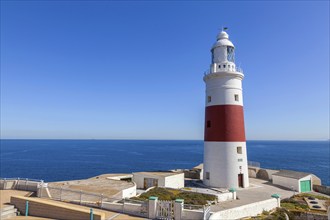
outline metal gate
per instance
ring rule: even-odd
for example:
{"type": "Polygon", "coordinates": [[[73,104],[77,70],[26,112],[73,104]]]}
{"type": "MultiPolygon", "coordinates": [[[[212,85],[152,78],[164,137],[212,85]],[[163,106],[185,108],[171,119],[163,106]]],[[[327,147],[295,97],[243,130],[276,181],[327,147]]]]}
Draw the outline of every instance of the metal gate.
{"type": "Polygon", "coordinates": [[[209,218],[211,214],[211,212],[210,214],[211,210],[210,206],[204,206],[203,209],[203,220],[205,220],[209,219],[209,218]]]}
{"type": "Polygon", "coordinates": [[[174,218],[174,202],[172,201],[166,201],[160,200],[157,202],[157,206],[156,217],[157,219],[166,220],[173,220],[174,218]]]}

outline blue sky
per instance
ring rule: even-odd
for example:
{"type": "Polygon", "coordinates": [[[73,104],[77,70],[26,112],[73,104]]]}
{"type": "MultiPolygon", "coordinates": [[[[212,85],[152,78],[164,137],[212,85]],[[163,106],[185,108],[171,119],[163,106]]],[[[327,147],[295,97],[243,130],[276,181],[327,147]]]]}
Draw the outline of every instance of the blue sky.
{"type": "Polygon", "coordinates": [[[230,38],[236,46],[236,63],[244,69],[245,78],[243,82],[244,96],[245,124],[247,139],[329,139],[329,1],[276,1],[272,2],[256,1],[251,2],[241,1],[222,2],[212,1],[159,2],[141,1],[1,1],[1,138],[58,138],[135,139],[203,139],[204,103],[205,86],[202,78],[211,61],[210,49],[221,27],[228,26],[230,38]]]}

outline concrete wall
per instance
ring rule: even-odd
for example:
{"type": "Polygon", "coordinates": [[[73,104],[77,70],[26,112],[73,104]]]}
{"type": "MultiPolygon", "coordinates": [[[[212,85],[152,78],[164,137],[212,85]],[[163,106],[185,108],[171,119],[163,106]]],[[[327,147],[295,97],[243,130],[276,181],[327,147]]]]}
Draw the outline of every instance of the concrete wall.
{"type": "Polygon", "coordinates": [[[210,217],[209,219],[211,220],[230,219],[238,219],[250,216],[256,216],[264,211],[269,211],[276,208],[278,204],[277,199],[273,198],[271,199],[246,205],[234,208],[221,211],[213,213],[210,217]]]}
{"type": "Polygon", "coordinates": [[[191,170],[183,170],[184,174],[185,179],[186,178],[197,179],[203,179],[203,175],[202,174],[203,172],[199,170],[194,170],[195,169],[191,170]]]}
{"type": "Polygon", "coordinates": [[[257,178],[269,181],[272,181],[272,174],[276,173],[277,172],[279,171],[277,170],[265,169],[261,169],[261,168],[257,170],[256,177],[257,178]]]}
{"type": "Polygon", "coordinates": [[[170,176],[165,177],[165,187],[174,188],[179,189],[184,187],[184,173],[178,173],[178,174],[170,176]]]}
{"type": "MultiPolygon", "coordinates": [[[[289,189],[293,189],[298,192],[301,192],[300,185],[300,181],[311,180],[311,175],[309,175],[305,177],[298,180],[299,179],[296,179],[285,177],[274,175],[273,176],[273,184],[277,185],[282,186],[289,189]]],[[[311,189],[313,188],[313,184],[311,183],[312,184],[311,189]]]]}
{"type": "Polygon", "coordinates": [[[150,178],[157,179],[158,181],[158,186],[160,186],[164,187],[165,185],[165,177],[163,176],[158,176],[150,174],[143,174],[133,173],[133,181],[136,183],[137,187],[137,188],[142,189],[144,188],[144,178],[150,178]]]}
{"type": "Polygon", "coordinates": [[[126,189],[122,190],[122,198],[129,198],[135,196],[136,196],[136,189],[137,187],[135,183],[134,182],[134,186],[126,189]]]}
{"type": "Polygon", "coordinates": [[[312,178],[312,184],[315,185],[322,185],[321,179],[315,175],[313,174],[311,174],[312,178]]]}
{"type": "Polygon", "coordinates": [[[248,174],[250,178],[256,178],[256,174],[259,169],[254,167],[248,167],[248,174]]]}
{"type": "MultiPolygon", "coordinates": [[[[115,203],[103,202],[102,205],[102,209],[118,212],[123,213],[129,214],[137,216],[146,217],[147,215],[147,213],[142,213],[142,205],[140,204],[125,203],[123,204],[119,203],[115,203]]],[[[147,208],[145,211],[147,212],[147,208]]]]}
{"type": "Polygon", "coordinates": [[[204,214],[203,211],[195,210],[189,210],[183,209],[182,218],[180,219],[187,220],[199,220],[203,219],[204,214]]]}
{"type": "Polygon", "coordinates": [[[146,178],[150,178],[157,179],[158,181],[158,186],[160,187],[179,188],[183,188],[184,186],[184,173],[178,173],[174,175],[168,176],[160,176],[152,174],[145,174],[133,173],[133,180],[136,184],[137,188],[142,189],[144,188],[144,179],[146,178]]]}
{"type": "Polygon", "coordinates": [[[279,176],[273,175],[273,184],[285,187],[285,188],[292,189],[298,192],[299,192],[299,188],[300,188],[299,184],[299,180],[291,178],[279,176]]]}
{"type": "Polygon", "coordinates": [[[1,190],[14,189],[17,181],[15,180],[0,180],[0,188],[1,190]]]}
{"type": "MultiPolygon", "coordinates": [[[[323,215],[315,213],[298,212],[292,212],[294,215],[294,219],[297,220],[330,220],[326,214],[323,215]]],[[[330,216],[330,211],[329,214],[330,216]]]]}
{"type": "Polygon", "coordinates": [[[320,193],[325,194],[330,196],[330,186],[314,185],[313,183],[313,190],[320,193]]]}
{"type": "MultiPolygon", "coordinates": [[[[48,218],[64,220],[74,220],[89,219],[90,215],[89,208],[84,208],[69,204],[47,200],[37,199],[39,198],[33,198],[18,196],[12,196],[10,203],[14,205],[21,213],[25,215],[25,209],[27,199],[29,202],[29,210],[28,212],[29,216],[32,216],[48,218]]],[[[102,212],[94,211],[94,220],[104,220],[106,215],[102,212]]]]}
{"type": "Polygon", "coordinates": [[[144,177],[138,174],[133,173],[133,175],[132,179],[135,184],[136,184],[137,188],[142,189],[144,188],[144,184],[143,180],[144,182],[144,177]]]}
{"type": "Polygon", "coordinates": [[[137,216],[141,216],[143,217],[148,214],[145,213],[141,213],[142,210],[141,205],[142,204],[134,204],[128,203],[124,203],[124,211],[122,212],[129,214],[137,216]]]}
{"type": "Polygon", "coordinates": [[[225,201],[233,200],[233,194],[232,192],[228,192],[226,193],[221,193],[216,195],[218,198],[218,202],[225,201]]]}
{"type": "Polygon", "coordinates": [[[38,187],[40,183],[41,182],[27,180],[21,179],[23,180],[0,180],[0,188],[1,190],[12,189],[28,191],[36,192],[38,191],[38,187]]]}
{"type": "Polygon", "coordinates": [[[38,187],[40,183],[38,182],[29,181],[23,180],[18,180],[16,184],[15,189],[20,190],[31,191],[36,192],[38,191],[38,187]]]}
{"type": "Polygon", "coordinates": [[[102,204],[102,208],[106,210],[109,210],[119,212],[123,212],[123,204],[116,203],[104,202],[102,204]]]}

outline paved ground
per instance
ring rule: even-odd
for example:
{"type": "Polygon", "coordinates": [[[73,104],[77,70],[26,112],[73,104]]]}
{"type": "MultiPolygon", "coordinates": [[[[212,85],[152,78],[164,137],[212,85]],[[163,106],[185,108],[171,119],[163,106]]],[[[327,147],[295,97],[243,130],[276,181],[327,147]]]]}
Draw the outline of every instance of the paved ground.
{"type": "Polygon", "coordinates": [[[135,185],[131,182],[122,181],[106,178],[109,177],[115,177],[115,175],[113,174],[106,174],[98,176],[87,179],[79,180],[66,181],[56,182],[52,182],[48,183],[49,188],[50,187],[63,188],[63,194],[67,193],[68,195],[66,196],[70,196],[72,193],[65,191],[65,189],[78,191],[78,193],[81,189],[82,191],[96,194],[102,194],[107,197],[111,197],[119,193],[123,190],[134,186],[135,185]]]}
{"type": "Polygon", "coordinates": [[[237,190],[237,194],[238,200],[222,202],[216,205],[211,206],[211,211],[214,211],[213,212],[232,208],[256,202],[265,200],[270,199],[272,194],[279,194],[281,197],[281,199],[292,197],[293,193],[291,190],[285,189],[281,187],[273,185],[269,182],[264,180],[252,178],[250,178],[250,187],[243,189],[239,189],[237,190]]]}

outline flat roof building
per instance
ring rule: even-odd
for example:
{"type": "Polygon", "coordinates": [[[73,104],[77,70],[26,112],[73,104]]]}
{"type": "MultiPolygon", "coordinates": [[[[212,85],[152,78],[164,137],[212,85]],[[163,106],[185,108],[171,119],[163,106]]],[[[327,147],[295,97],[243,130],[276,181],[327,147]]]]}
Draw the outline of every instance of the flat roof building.
{"type": "Polygon", "coordinates": [[[293,190],[299,192],[308,192],[312,191],[312,174],[303,172],[300,172],[288,170],[281,170],[277,172],[272,174],[272,180],[273,184],[279,185],[293,190]]]}
{"type": "Polygon", "coordinates": [[[156,172],[137,172],[133,173],[133,180],[136,184],[138,189],[147,189],[151,187],[158,187],[179,188],[183,188],[184,186],[184,173],[180,172],[162,171],[158,171],[156,172]]]}

